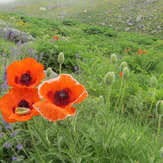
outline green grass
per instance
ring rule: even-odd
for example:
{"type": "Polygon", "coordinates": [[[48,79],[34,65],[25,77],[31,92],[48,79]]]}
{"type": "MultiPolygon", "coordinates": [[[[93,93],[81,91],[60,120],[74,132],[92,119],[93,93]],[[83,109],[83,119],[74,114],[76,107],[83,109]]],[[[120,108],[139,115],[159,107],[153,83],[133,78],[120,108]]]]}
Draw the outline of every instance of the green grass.
{"type": "MultiPolygon", "coordinates": [[[[32,43],[19,47],[15,44],[1,38],[0,53],[0,59],[4,60],[4,52],[7,56],[4,63],[1,60],[1,86],[3,83],[3,77],[4,67],[11,63],[12,61],[24,58],[29,57],[32,49],[35,57],[43,52],[43,58],[42,62],[46,68],[50,67],[58,73],[59,67],[57,60],[58,54],[62,51],[65,55],[65,61],[62,68],[63,73],[69,73],[82,84],[86,87],[89,95],[81,104],[76,104],[77,112],[74,117],[69,117],[63,121],[51,122],[38,116],[27,122],[17,122],[13,124],[8,124],[13,127],[6,130],[6,124],[0,123],[1,127],[0,134],[5,134],[0,140],[0,162],[4,163],[11,162],[11,157],[18,156],[17,162],[42,162],[51,163],[55,162],[94,163],[103,163],[107,162],[112,163],[147,163],[151,162],[156,163],[161,163],[163,159],[160,155],[160,150],[163,145],[163,124],[161,121],[161,128],[158,137],[158,116],[156,112],[156,102],[163,99],[163,73],[162,69],[163,55],[163,41],[161,36],[154,36],[131,32],[118,32],[108,27],[103,27],[95,25],[84,24],[83,22],[72,20],[56,21],[24,16],[22,21],[20,14],[14,14],[0,13],[1,19],[13,27],[31,34],[36,40],[32,43]],[[121,62],[127,62],[130,73],[129,78],[125,81],[119,75],[121,62]],[[115,81],[110,88],[104,84],[104,77],[109,72],[115,72],[115,81]],[[153,75],[157,78],[158,84],[154,95],[154,90],[150,84],[150,79],[153,75]],[[112,53],[116,54],[118,59],[115,65],[112,64],[110,57],[112,53]],[[12,142],[12,148],[7,148],[3,145],[7,142],[12,142]],[[19,144],[23,144],[23,149],[19,150],[14,147],[19,144]],[[15,131],[20,131],[17,135],[13,137],[9,136],[15,131]],[[55,34],[60,39],[55,41],[51,40],[55,34]],[[17,48],[17,52],[12,60],[15,51],[11,47],[17,48]],[[139,49],[148,53],[138,54],[139,49]],[[109,89],[110,99],[106,96],[108,88],[109,89]],[[76,71],[73,66],[78,66],[76,71]],[[148,112],[151,107],[151,113],[148,112]]],[[[1,97],[5,94],[1,90],[1,97]]]]}

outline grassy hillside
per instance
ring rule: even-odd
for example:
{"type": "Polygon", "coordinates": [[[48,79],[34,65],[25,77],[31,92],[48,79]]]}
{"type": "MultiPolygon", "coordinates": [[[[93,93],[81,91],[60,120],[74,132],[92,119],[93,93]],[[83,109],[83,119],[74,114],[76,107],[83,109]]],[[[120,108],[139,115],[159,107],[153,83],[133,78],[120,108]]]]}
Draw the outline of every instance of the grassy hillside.
{"type": "Polygon", "coordinates": [[[16,0],[15,2],[9,4],[9,5],[5,4],[1,5],[0,8],[1,11],[20,13],[20,14],[25,15],[53,19],[51,20],[73,19],[81,21],[85,23],[98,24],[96,25],[108,26],[116,30],[129,31],[135,31],[154,34],[162,35],[162,11],[163,13],[162,6],[162,0],[122,0],[124,1],[118,0],[86,0],[50,0],[46,1],[34,0],[23,0],[25,1],[16,0]],[[40,7],[43,7],[47,10],[40,10],[40,7]]]}
{"type": "MultiPolygon", "coordinates": [[[[88,96],[82,103],[73,105],[77,109],[75,116],[70,116],[63,120],[52,122],[47,119],[44,119],[41,115],[33,117],[29,121],[10,123],[6,123],[0,114],[0,162],[5,163],[11,162],[40,163],[66,162],[79,163],[163,163],[163,112],[162,108],[163,100],[163,40],[160,35],[156,36],[143,33],[118,31],[106,26],[91,25],[82,21],[66,19],[58,20],[25,16],[25,14],[29,14],[37,16],[35,11],[26,6],[23,13],[21,8],[18,14],[0,12],[0,30],[5,29],[6,35],[0,38],[0,96],[3,97],[10,88],[7,84],[6,75],[6,67],[15,61],[19,61],[27,57],[34,58],[44,66],[45,70],[49,67],[58,74],[60,70],[57,60],[60,52],[64,53],[65,60],[62,66],[62,73],[67,73],[72,76],[88,90],[88,96]],[[33,37],[33,41],[22,44],[8,36],[8,30],[12,28],[27,33],[33,37]]],[[[13,107],[10,108],[15,116],[25,116],[19,115],[14,111],[13,107]]],[[[39,12],[43,12],[52,14],[52,10],[39,12]]],[[[30,5],[36,5],[31,0],[30,5]]],[[[9,100],[9,106],[14,105],[9,100]]],[[[31,98],[30,94],[24,94],[31,98]]],[[[51,3],[51,1],[47,1],[46,4],[51,3]]],[[[18,96],[13,96],[11,100],[15,98],[18,96]]],[[[27,2],[23,0],[23,5],[27,2]]],[[[91,4],[89,7],[93,11],[91,4]]],[[[0,102],[0,107],[4,104],[0,102]]],[[[112,1],[113,6],[116,4],[112,1]]],[[[42,5],[37,3],[39,7],[42,5]]]]}

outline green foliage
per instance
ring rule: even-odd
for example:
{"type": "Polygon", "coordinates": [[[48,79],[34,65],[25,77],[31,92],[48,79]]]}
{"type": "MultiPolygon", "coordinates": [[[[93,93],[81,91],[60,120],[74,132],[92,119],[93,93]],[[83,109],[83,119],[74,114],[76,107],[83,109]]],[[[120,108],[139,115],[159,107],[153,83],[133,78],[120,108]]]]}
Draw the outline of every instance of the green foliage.
{"type": "Polygon", "coordinates": [[[118,32],[113,30],[114,29],[109,28],[105,28],[104,36],[105,35],[111,37],[117,37],[118,32]]]}
{"type": "Polygon", "coordinates": [[[57,45],[53,42],[43,41],[41,40],[37,42],[36,47],[37,54],[38,54],[42,53],[43,57],[42,63],[45,65],[45,69],[48,69],[46,68],[50,67],[54,70],[57,71],[58,67],[57,58],[58,58],[59,50],[57,45]]]}
{"type": "Polygon", "coordinates": [[[65,19],[67,20],[63,20],[62,23],[67,26],[74,26],[78,23],[76,21],[69,19],[65,19]]]}
{"type": "Polygon", "coordinates": [[[0,38],[0,43],[1,41],[0,48],[0,56],[2,56],[2,54],[8,54],[10,52],[10,48],[11,46],[15,46],[14,43],[9,42],[5,40],[2,38],[0,38]]]}
{"type": "Polygon", "coordinates": [[[93,27],[89,27],[83,30],[84,32],[90,35],[95,34],[101,34],[105,32],[99,27],[97,26],[91,26],[93,27]]]}

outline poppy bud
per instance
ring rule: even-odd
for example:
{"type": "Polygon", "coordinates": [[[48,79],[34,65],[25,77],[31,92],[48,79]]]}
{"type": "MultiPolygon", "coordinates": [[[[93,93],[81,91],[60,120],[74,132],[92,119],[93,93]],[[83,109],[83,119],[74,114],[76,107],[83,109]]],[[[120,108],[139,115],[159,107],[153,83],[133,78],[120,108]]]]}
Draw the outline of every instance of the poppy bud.
{"type": "Polygon", "coordinates": [[[30,109],[28,108],[22,107],[18,107],[15,109],[15,113],[19,115],[24,115],[29,113],[30,111],[30,109]]]}
{"type": "Polygon", "coordinates": [[[100,95],[99,98],[99,102],[103,104],[105,103],[104,99],[102,95],[100,95]]]}
{"type": "Polygon", "coordinates": [[[128,78],[130,74],[130,72],[128,68],[129,67],[124,67],[123,71],[122,75],[123,73],[123,78],[125,79],[129,79],[128,78]]]}
{"type": "Polygon", "coordinates": [[[104,79],[104,83],[109,86],[111,86],[113,84],[115,80],[115,76],[114,72],[108,72],[105,77],[104,79]]]}
{"type": "Polygon", "coordinates": [[[163,148],[162,146],[159,152],[160,152],[160,157],[163,158],[163,148]]]}
{"type": "Polygon", "coordinates": [[[156,88],[158,83],[158,82],[155,76],[152,76],[150,79],[150,85],[152,88],[156,88]]]}
{"type": "Polygon", "coordinates": [[[116,54],[111,54],[111,58],[110,59],[113,64],[116,64],[117,62],[117,58],[116,54]]]}
{"type": "Polygon", "coordinates": [[[162,116],[163,116],[163,100],[161,100],[157,102],[156,107],[157,113],[162,116]]]}
{"type": "Polygon", "coordinates": [[[62,53],[59,53],[58,58],[58,62],[59,64],[63,64],[64,60],[64,53],[60,52],[62,53]]]}
{"type": "Polygon", "coordinates": [[[126,62],[122,62],[120,66],[120,72],[122,72],[125,67],[129,67],[128,66],[126,62]]]}
{"type": "Polygon", "coordinates": [[[46,76],[49,77],[50,77],[53,72],[53,70],[49,67],[46,71],[46,76]]]}

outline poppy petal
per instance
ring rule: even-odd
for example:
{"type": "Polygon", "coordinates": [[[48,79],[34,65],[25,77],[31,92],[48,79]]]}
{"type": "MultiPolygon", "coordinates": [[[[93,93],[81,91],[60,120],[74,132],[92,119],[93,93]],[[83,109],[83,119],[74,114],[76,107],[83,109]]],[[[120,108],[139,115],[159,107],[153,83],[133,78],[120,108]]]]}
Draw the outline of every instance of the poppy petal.
{"type": "Polygon", "coordinates": [[[45,118],[49,120],[55,122],[53,121],[62,120],[69,116],[74,116],[76,111],[76,109],[72,107],[71,107],[64,109],[60,107],[58,107],[51,103],[46,101],[40,101],[42,102],[38,102],[33,105],[34,108],[45,118]]]}
{"type": "Polygon", "coordinates": [[[10,119],[8,115],[9,114],[6,114],[2,112],[2,116],[5,121],[9,123],[13,123],[17,121],[18,120],[12,119],[10,119]]]}
{"type": "Polygon", "coordinates": [[[55,92],[60,90],[67,89],[69,90],[70,97],[70,101],[71,105],[74,103],[78,103],[84,100],[88,94],[84,86],[78,83],[74,78],[67,74],[61,74],[61,75],[53,79],[51,79],[42,83],[39,87],[39,92],[40,98],[44,99],[45,100],[49,101],[53,103],[54,101],[54,96],[55,92]]]}
{"type": "Polygon", "coordinates": [[[83,101],[88,95],[88,94],[85,90],[74,103],[79,103],[83,101]]]}
{"type": "Polygon", "coordinates": [[[26,58],[23,60],[19,61],[15,61],[8,66],[7,69],[7,77],[8,85],[12,86],[13,87],[29,88],[33,88],[39,85],[41,81],[45,76],[44,71],[44,66],[36,61],[35,59],[31,58],[26,58]]]}
{"type": "Polygon", "coordinates": [[[3,96],[0,100],[0,108],[2,111],[2,115],[5,117],[6,121],[10,123],[10,120],[21,121],[26,121],[32,118],[32,116],[40,115],[38,114],[40,113],[31,106],[36,102],[40,101],[40,99],[38,95],[38,89],[20,88],[11,88],[7,94],[3,96]],[[30,111],[29,113],[24,115],[20,115],[15,112],[15,109],[18,107],[27,107],[25,106],[26,104],[28,109],[29,107],[30,111]],[[23,106],[20,106],[21,105],[23,106]]]}
{"type": "Polygon", "coordinates": [[[14,119],[18,121],[27,121],[31,119],[33,115],[32,114],[22,115],[21,116],[17,114],[13,113],[10,115],[9,114],[9,119],[14,119]]]}

